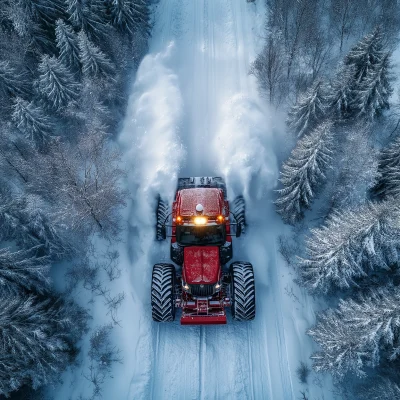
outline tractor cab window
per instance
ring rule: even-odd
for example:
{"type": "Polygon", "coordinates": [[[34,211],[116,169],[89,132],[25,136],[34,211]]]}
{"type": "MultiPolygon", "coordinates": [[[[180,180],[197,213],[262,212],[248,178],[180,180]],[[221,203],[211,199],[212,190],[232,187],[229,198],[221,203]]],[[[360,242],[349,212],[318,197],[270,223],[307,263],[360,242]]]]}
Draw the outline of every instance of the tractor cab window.
{"type": "Polygon", "coordinates": [[[189,225],[178,225],[176,228],[176,238],[178,243],[182,245],[221,245],[225,243],[226,237],[226,232],[225,225],[224,224],[220,225],[207,225],[203,226],[189,225]]]}

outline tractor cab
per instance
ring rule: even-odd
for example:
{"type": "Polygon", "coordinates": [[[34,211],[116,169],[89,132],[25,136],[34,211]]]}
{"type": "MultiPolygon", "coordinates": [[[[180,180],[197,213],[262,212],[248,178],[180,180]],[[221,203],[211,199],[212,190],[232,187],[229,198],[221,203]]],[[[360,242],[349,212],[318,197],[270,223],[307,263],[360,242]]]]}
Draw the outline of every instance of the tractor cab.
{"type": "Polygon", "coordinates": [[[216,188],[194,188],[178,191],[173,206],[173,239],[175,236],[175,242],[182,246],[201,246],[207,245],[220,246],[224,244],[230,231],[229,218],[229,207],[228,202],[224,200],[223,190],[216,188]]]}

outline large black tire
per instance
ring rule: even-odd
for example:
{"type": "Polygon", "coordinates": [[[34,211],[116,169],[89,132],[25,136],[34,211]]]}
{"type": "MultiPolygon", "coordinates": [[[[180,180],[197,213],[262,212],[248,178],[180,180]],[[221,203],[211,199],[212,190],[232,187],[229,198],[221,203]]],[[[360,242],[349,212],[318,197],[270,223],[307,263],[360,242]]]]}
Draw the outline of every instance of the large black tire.
{"type": "Polygon", "coordinates": [[[253,268],[251,264],[247,262],[233,262],[230,267],[232,280],[232,301],[231,310],[233,319],[239,321],[246,321],[253,320],[255,317],[256,306],[255,295],[255,282],[253,268]]]}
{"type": "Polygon", "coordinates": [[[174,293],[176,276],[175,267],[171,264],[154,264],[152,275],[151,294],[152,317],[154,321],[161,322],[170,322],[175,320],[175,304],[174,293]]]}
{"type": "Polygon", "coordinates": [[[222,177],[191,177],[187,178],[178,178],[178,184],[177,191],[184,189],[193,188],[218,188],[223,190],[225,200],[227,197],[227,191],[225,182],[222,177]]]}
{"type": "Polygon", "coordinates": [[[236,197],[232,203],[231,210],[233,214],[234,214],[236,218],[236,222],[241,226],[242,233],[245,233],[246,222],[245,213],[246,208],[245,203],[244,197],[240,195],[236,197]]]}
{"type": "Polygon", "coordinates": [[[159,198],[156,213],[156,240],[160,241],[164,240],[163,235],[162,237],[161,229],[162,227],[165,223],[169,213],[169,207],[168,203],[159,198]]]}

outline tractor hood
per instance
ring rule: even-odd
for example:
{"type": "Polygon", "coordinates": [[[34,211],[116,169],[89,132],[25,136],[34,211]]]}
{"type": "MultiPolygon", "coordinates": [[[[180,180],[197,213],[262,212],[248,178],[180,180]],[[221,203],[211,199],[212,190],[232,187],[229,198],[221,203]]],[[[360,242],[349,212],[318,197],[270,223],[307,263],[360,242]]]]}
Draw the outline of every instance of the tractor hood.
{"type": "Polygon", "coordinates": [[[189,284],[211,284],[215,283],[219,280],[220,272],[219,247],[215,246],[192,246],[184,248],[184,258],[183,279],[189,284]]]}

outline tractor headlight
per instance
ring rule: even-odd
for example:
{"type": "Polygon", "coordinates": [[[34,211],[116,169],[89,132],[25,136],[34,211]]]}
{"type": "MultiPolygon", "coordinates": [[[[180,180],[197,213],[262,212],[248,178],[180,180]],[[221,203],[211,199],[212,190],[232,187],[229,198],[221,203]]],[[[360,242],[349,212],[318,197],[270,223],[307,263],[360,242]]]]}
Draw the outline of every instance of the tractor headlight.
{"type": "Polygon", "coordinates": [[[206,225],[207,223],[207,219],[208,218],[199,216],[194,218],[194,224],[197,225],[206,225]]]}
{"type": "Polygon", "coordinates": [[[214,286],[214,291],[216,292],[220,291],[220,290],[222,286],[221,282],[217,282],[214,286]]]}
{"type": "Polygon", "coordinates": [[[184,291],[189,292],[190,292],[190,287],[187,283],[183,282],[182,283],[182,287],[184,291]]]}

